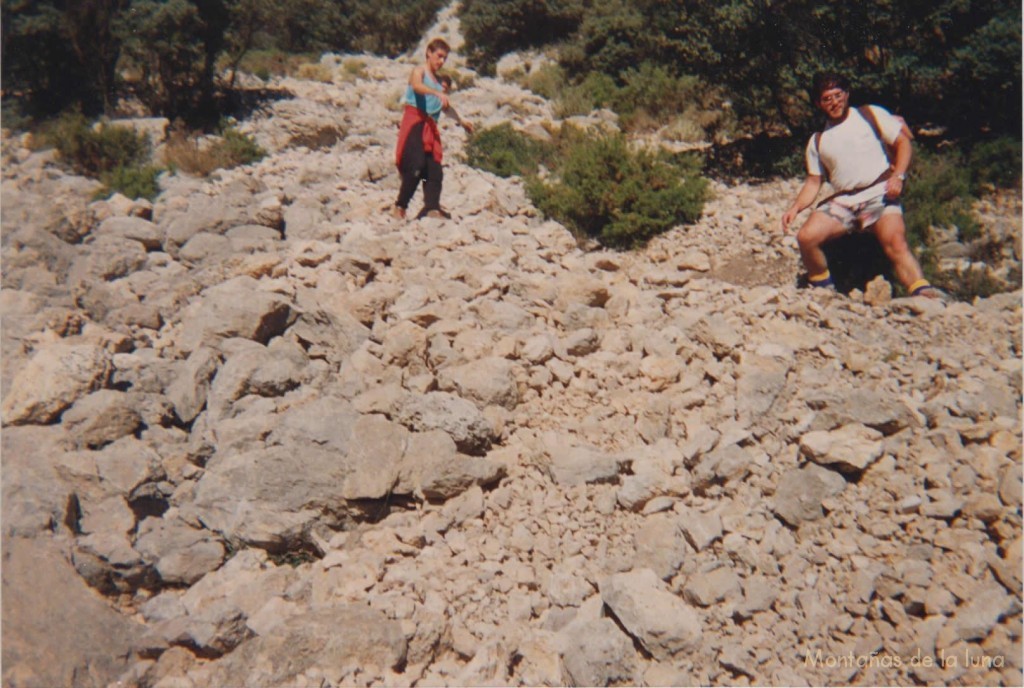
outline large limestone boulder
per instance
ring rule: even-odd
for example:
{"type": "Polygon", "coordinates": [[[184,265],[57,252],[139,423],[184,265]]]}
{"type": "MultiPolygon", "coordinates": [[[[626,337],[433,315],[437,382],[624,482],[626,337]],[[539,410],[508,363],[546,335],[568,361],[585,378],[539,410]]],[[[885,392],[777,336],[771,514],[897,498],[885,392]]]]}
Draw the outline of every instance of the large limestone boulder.
{"type": "Polygon", "coordinates": [[[71,406],[77,399],[104,386],[112,370],[110,354],[104,348],[90,344],[71,344],[60,342],[41,348],[15,377],[11,388],[3,402],[3,419],[5,424],[48,424],[56,421],[62,412],[71,406]]]}
{"type": "Polygon", "coordinates": [[[29,539],[5,537],[3,549],[2,590],[4,605],[2,627],[3,683],[9,686],[81,686],[87,688],[102,688],[116,684],[118,679],[138,658],[137,653],[147,648],[145,628],[116,611],[87,586],[52,543],[43,538],[29,539]]]}
{"type": "Polygon", "coordinates": [[[408,645],[400,623],[367,606],[350,604],[339,604],[319,608],[291,617],[275,626],[272,634],[256,637],[242,644],[229,656],[216,663],[210,676],[211,685],[238,685],[261,686],[295,685],[308,672],[316,671],[318,675],[341,677],[359,670],[367,673],[401,669],[405,661],[408,645]]]}
{"type": "Polygon", "coordinates": [[[614,575],[601,582],[601,598],[630,634],[638,640],[648,652],[657,659],[663,661],[694,652],[701,647],[703,633],[701,620],[698,614],[680,598],[672,593],[654,571],[647,569],[639,569],[614,575]]]}

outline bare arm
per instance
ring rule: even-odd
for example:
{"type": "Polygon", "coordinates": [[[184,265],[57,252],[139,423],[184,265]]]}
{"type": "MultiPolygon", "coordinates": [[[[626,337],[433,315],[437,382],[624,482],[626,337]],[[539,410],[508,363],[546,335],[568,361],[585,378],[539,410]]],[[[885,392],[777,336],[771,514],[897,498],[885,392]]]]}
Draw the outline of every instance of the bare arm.
{"type": "Polygon", "coordinates": [[[424,82],[424,75],[425,67],[421,65],[413,69],[408,82],[416,94],[423,95],[435,95],[441,100],[442,109],[447,109],[450,105],[448,97],[443,91],[432,88],[424,82]]]}
{"type": "Polygon", "coordinates": [[[462,119],[453,106],[450,105],[443,110],[444,114],[452,118],[470,134],[474,132],[474,126],[471,122],[462,119]]]}
{"type": "Polygon", "coordinates": [[[895,160],[892,165],[893,169],[893,175],[886,181],[886,197],[891,198],[898,198],[902,193],[904,186],[904,182],[902,178],[906,173],[911,161],[912,155],[912,145],[909,138],[905,133],[901,132],[894,143],[895,147],[895,160]]]}
{"type": "Polygon", "coordinates": [[[804,184],[791,206],[784,214],[781,220],[781,227],[784,232],[788,232],[790,226],[797,215],[812,204],[817,196],[822,184],[822,176],[809,175],[806,179],[804,184]]]}

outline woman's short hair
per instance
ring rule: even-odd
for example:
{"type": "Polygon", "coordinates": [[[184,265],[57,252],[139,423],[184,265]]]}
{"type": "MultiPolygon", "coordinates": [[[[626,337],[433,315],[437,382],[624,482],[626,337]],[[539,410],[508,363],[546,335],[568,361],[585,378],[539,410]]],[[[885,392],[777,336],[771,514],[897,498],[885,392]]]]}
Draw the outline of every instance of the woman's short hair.
{"type": "Polygon", "coordinates": [[[433,38],[428,44],[426,49],[428,53],[433,53],[441,49],[450,54],[451,50],[449,45],[443,38],[433,38]]]}

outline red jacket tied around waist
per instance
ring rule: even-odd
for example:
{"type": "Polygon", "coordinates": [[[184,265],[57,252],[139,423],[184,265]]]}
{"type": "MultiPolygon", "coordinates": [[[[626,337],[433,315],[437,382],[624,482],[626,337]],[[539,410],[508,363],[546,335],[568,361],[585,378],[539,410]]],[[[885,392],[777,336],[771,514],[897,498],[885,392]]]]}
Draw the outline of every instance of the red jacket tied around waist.
{"type": "Polygon", "coordinates": [[[424,151],[429,154],[440,164],[442,160],[442,145],[437,122],[423,111],[410,105],[405,105],[399,133],[395,156],[395,165],[400,167],[403,152],[409,136],[415,125],[423,122],[422,134],[424,151]]]}

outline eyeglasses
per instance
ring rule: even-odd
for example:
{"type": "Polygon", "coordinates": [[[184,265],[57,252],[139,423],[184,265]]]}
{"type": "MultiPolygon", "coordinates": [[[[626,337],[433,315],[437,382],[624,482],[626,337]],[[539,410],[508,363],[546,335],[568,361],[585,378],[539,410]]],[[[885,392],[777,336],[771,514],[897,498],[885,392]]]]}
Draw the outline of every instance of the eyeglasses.
{"type": "Polygon", "coordinates": [[[845,98],[847,94],[841,91],[827,96],[823,96],[819,99],[821,103],[827,105],[840,102],[845,98]]]}

